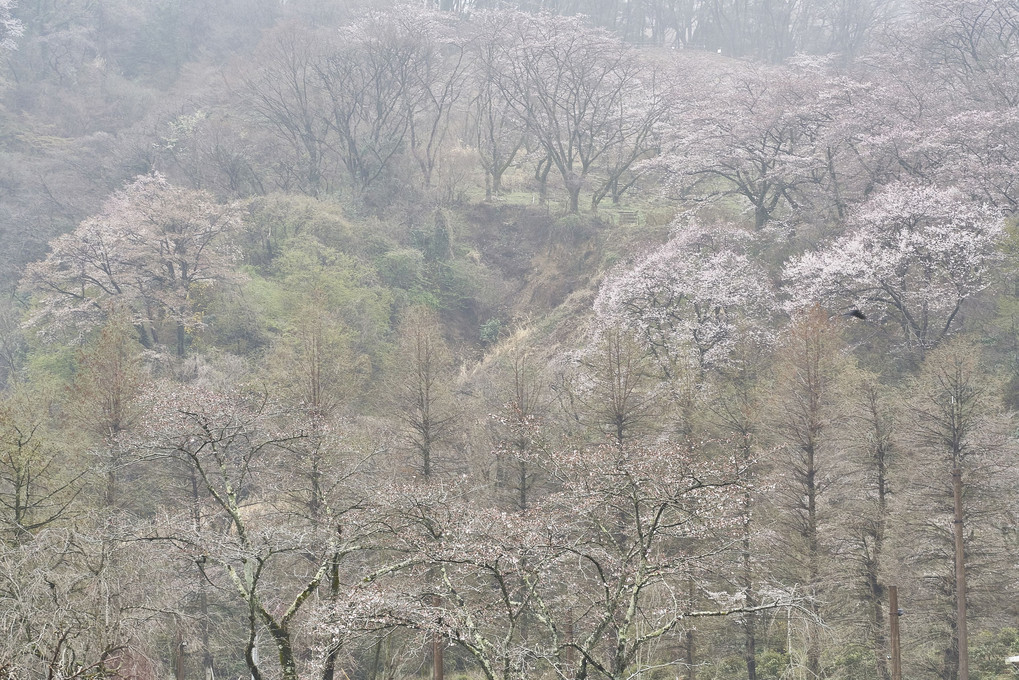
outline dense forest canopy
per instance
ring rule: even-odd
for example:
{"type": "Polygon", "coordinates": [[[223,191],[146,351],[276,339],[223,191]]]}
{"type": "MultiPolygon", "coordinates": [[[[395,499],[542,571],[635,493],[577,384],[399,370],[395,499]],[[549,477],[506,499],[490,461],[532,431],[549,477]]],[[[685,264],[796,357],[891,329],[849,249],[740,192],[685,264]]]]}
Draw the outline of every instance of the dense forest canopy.
{"type": "Polygon", "coordinates": [[[412,3],[363,0],[0,0],[0,665],[5,679],[153,678],[562,680],[1007,678],[1019,649],[1019,231],[1019,4],[1011,0],[430,0],[412,3]]]}

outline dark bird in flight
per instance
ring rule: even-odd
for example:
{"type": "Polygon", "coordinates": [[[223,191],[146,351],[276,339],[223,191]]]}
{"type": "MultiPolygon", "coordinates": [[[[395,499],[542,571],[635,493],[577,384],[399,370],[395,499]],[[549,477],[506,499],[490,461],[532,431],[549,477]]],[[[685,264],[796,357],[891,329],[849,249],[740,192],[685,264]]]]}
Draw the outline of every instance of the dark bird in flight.
{"type": "Polygon", "coordinates": [[[866,316],[863,312],[856,308],[853,308],[845,313],[844,316],[858,319],[862,320],[866,320],[866,316]]]}

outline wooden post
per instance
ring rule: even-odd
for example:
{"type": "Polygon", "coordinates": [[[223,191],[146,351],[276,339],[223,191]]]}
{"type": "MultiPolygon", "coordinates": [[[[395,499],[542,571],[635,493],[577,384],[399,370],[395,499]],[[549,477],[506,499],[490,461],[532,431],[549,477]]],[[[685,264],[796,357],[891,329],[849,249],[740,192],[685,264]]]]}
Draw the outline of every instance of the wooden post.
{"type": "Polygon", "coordinates": [[[969,680],[968,671],[968,643],[966,615],[966,587],[962,497],[961,470],[957,465],[953,470],[954,522],[953,520],[955,551],[955,572],[957,611],[957,620],[958,680],[969,680]]]}
{"type": "Polygon", "coordinates": [[[185,672],[186,644],[183,638],[183,634],[180,628],[180,622],[177,620],[177,638],[175,646],[174,664],[175,668],[175,680],[185,680],[185,672]]]}
{"type": "Polygon", "coordinates": [[[891,680],[902,680],[900,636],[899,619],[899,610],[897,592],[897,586],[889,586],[889,608],[891,659],[891,680]]]}

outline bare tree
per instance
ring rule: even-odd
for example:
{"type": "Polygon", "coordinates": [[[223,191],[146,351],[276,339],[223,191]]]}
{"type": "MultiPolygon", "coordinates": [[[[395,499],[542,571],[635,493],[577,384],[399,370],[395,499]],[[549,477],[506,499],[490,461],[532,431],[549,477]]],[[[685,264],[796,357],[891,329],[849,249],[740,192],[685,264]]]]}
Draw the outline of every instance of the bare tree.
{"type": "MultiPolygon", "coordinates": [[[[184,394],[167,383],[152,401],[147,447],[175,459],[192,473],[204,521],[193,522],[193,509],[168,513],[155,523],[156,538],[178,548],[178,556],[193,561],[204,578],[234,592],[245,610],[245,661],[253,678],[266,677],[267,660],[260,660],[256,651],[259,632],[265,629],[275,648],[279,675],[289,680],[298,680],[307,670],[308,652],[320,639],[304,641],[299,632],[304,623],[301,617],[318,595],[320,600],[332,604],[340,596],[341,561],[364,548],[359,513],[366,489],[347,486],[360,461],[334,470],[326,489],[310,498],[297,493],[303,484],[309,440],[304,416],[298,411],[272,408],[264,395],[243,392],[193,389],[184,394]]],[[[336,672],[337,648],[327,640],[319,669],[325,678],[336,672]]]]}
{"type": "MultiPolygon", "coordinates": [[[[631,49],[604,31],[587,27],[577,18],[557,16],[531,17],[518,14],[514,22],[513,45],[499,77],[501,91],[516,113],[525,123],[544,154],[544,161],[558,171],[566,187],[571,212],[579,211],[579,195],[589,173],[607,152],[621,144],[634,142],[641,137],[619,121],[646,91],[647,83],[641,80],[642,63],[631,49]]],[[[655,106],[649,114],[654,119],[655,106]]]]}
{"type": "MultiPolygon", "coordinates": [[[[619,447],[613,443],[590,446],[576,451],[552,451],[547,464],[562,488],[543,504],[560,519],[548,525],[556,529],[551,538],[561,549],[561,556],[545,568],[546,579],[536,594],[534,613],[545,634],[543,657],[560,677],[579,679],[593,675],[610,680],[620,680],[657,665],[656,645],[701,617],[737,614],[773,607],[774,601],[748,606],[739,594],[712,593],[713,607],[698,609],[692,598],[700,592],[701,577],[710,578],[706,567],[720,548],[713,523],[729,514],[737,492],[733,486],[740,473],[728,464],[699,464],[703,452],[665,443],[650,445],[632,444],[619,447]]],[[[671,653],[660,661],[666,667],[682,665],[671,653]]]]}
{"type": "Polygon", "coordinates": [[[109,319],[100,329],[96,338],[79,352],[77,372],[71,388],[71,401],[67,409],[73,421],[88,437],[88,444],[94,451],[93,473],[100,473],[103,503],[111,509],[123,500],[120,491],[126,469],[138,458],[131,445],[130,438],[141,414],[140,400],[147,378],[140,356],[142,348],[135,339],[135,332],[125,311],[114,311],[109,319]]]}
{"type": "Polygon", "coordinates": [[[311,31],[296,25],[288,25],[273,31],[266,40],[259,61],[262,67],[245,81],[248,101],[253,111],[263,118],[291,148],[300,169],[298,185],[311,195],[316,196],[329,189],[331,148],[329,111],[326,98],[322,95],[318,69],[323,58],[322,38],[311,31]]]}
{"type": "Polygon", "coordinates": [[[803,663],[808,674],[816,676],[822,673],[822,635],[816,623],[821,619],[827,575],[831,570],[830,554],[825,546],[830,514],[825,511],[825,501],[836,484],[835,465],[839,458],[835,436],[840,424],[838,385],[845,366],[841,356],[838,329],[823,310],[815,307],[796,321],[779,352],[780,358],[776,370],[775,411],[770,424],[781,447],[775,470],[783,477],[775,495],[777,510],[786,529],[784,537],[785,568],[789,570],[788,576],[807,597],[812,620],[807,620],[806,645],[803,663]]]}
{"type": "Polygon", "coordinates": [[[998,586],[987,583],[987,579],[1003,572],[994,557],[1002,552],[997,533],[983,529],[1001,522],[997,517],[1014,491],[1001,481],[1014,474],[1007,436],[1008,421],[1000,411],[991,382],[980,366],[981,351],[964,336],[943,345],[929,355],[919,375],[909,386],[910,397],[906,402],[908,420],[903,432],[903,441],[909,445],[914,471],[924,471],[908,477],[914,503],[922,506],[923,518],[911,513],[905,516],[916,538],[924,542],[911,561],[930,575],[921,582],[916,596],[925,599],[931,618],[923,622],[939,640],[933,670],[940,678],[962,680],[969,677],[968,624],[980,613],[981,591],[989,587],[995,592],[998,586]]]}
{"type": "Polygon", "coordinates": [[[535,491],[541,478],[540,469],[536,457],[548,445],[546,427],[550,399],[540,371],[535,368],[536,359],[521,354],[513,357],[511,393],[497,417],[500,425],[496,451],[500,465],[506,465],[508,469],[505,473],[500,472],[500,483],[513,491],[515,509],[524,513],[538,501],[535,491]]]}
{"type": "Polygon", "coordinates": [[[439,332],[435,317],[425,309],[412,310],[404,324],[402,355],[405,372],[397,378],[396,401],[400,409],[398,419],[405,425],[408,441],[417,456],[414,467],[423,478],[430,479],[435,472],[441,444],[448,439],[458,414],[452,402],[448,382],[452,365],[452,358],[439,332]]]}
{"type": "Polygon", "coordinates": [[[524,119],[520,117],[499,85],[498,76],[506,69],[514,37],[513,28],[517,18],[516,14],[501,12],[484,12],[472,20],[472,29],[476,33],[470,49],[474,52],[471,79],[474,95],[469,106],[479,157],[486,174],[486,199],[502,191],[502,176],[511,166],[524,143],[526,127],[524,119]]]}
{"type": "Polygon", "coordinates": [[[81,479],[85,471],[80,465],[66,461],[58,454],[48,413],[50,404],[45,391],[21,386],[7,395],[0,404],[0,508],[3,512],[0,523],[3,527],[2,540],[24,541],[45,527],[62,523],[69,518],[71,507],[81,489],[81,479]]]}

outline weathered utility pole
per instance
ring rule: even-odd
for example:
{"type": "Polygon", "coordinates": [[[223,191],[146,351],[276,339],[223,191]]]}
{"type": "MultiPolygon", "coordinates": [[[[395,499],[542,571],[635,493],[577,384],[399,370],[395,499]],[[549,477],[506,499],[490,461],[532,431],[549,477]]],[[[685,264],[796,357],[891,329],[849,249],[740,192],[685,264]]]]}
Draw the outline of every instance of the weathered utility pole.
{"type": "Polygon", "coordinates": [[[891,659],[891,680],[902,680],[901,657],[900,636],[899,619],[901,610],[898,605],[897,586],[889,586],[889,608],[891,659]]]}

